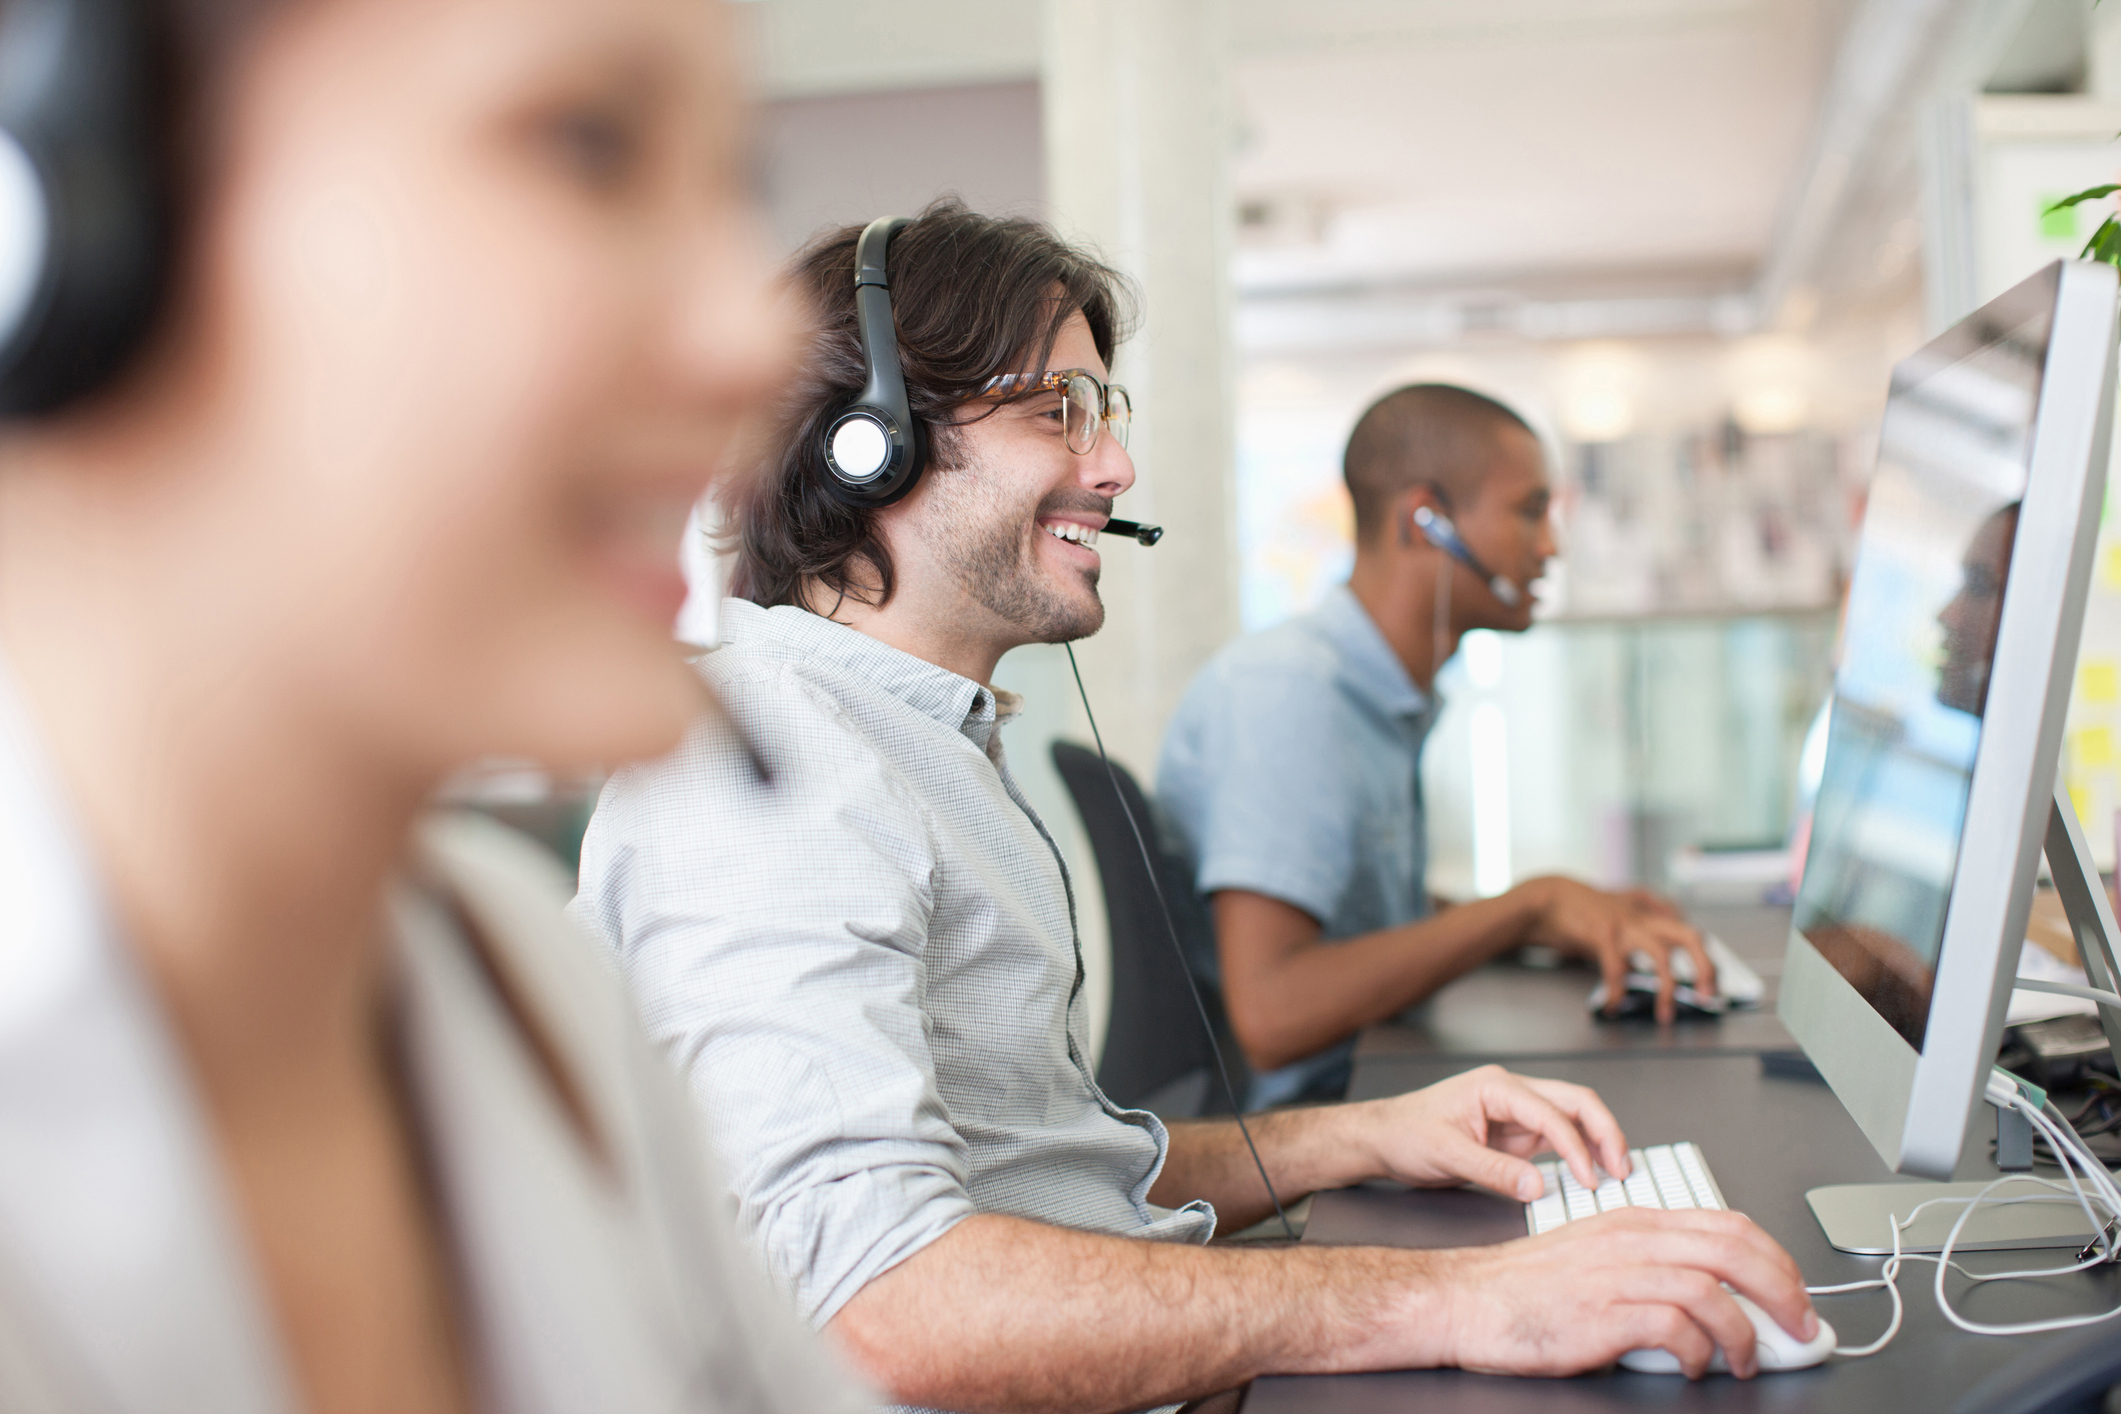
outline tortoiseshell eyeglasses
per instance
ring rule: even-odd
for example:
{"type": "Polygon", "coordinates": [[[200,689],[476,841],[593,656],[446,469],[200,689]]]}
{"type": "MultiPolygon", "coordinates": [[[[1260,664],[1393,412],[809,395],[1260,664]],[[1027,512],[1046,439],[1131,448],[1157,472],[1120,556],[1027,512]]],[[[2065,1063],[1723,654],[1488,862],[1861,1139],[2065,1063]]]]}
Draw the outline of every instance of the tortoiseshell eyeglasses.
{"type": "Polygon", "coordinates": [[[1066,443],[1071,452],[1087,456],[1095,447],[1102,428],[1108,425],[1122,449],[1127,445],[1131,421],[1131,399],[1123,386],[1103,382],[1085,369],[1065,369],[1033,374],[1004,375],[989,380],[982,392],[988,395],[1000,394],[1020,398],[1045,391],[1057,391],[1061,397],[1061,410],[1066,443]]]}

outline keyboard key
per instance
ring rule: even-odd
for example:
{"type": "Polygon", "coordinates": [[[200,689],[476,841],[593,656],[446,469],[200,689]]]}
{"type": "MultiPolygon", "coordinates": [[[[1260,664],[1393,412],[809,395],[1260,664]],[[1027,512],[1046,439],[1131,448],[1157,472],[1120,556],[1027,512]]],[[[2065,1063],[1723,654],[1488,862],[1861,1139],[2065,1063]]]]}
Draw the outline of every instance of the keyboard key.
{"type": "Polygon", "coordinates": [[[1696,1148],[1691,1144],[1673,1146],[1678,1163],[1699,1206],[1706,1209],[1721,1210],[1724,1206],[1717,1194],[1715,1186],[1710,1180],[1696,1148]]]}
{"type": "Polygon", "coordinates": [[[1660,1146],[1648,1152],[1649,1165],[1654,1183],[1667,1209],[1693,1208],[1698,1206],[1676,1160],[1667,1148],[1660,1146]]]}
{"type": "Polygon", "coordinates": [[[1559,1160],[1544,1160],[1535,1165],[1546,1185],[1544,1195],[1526,1206],[1527,1229],[1537,1235],[1566,1223],[1624,1207],[1723,1210],[1725,1206],[1698,1146],[1685,1142],[1630,1150],[1630,1175],[1622,1181],[1597,1170],[1595,1187],[1586,1190],[1559,1160]]]}

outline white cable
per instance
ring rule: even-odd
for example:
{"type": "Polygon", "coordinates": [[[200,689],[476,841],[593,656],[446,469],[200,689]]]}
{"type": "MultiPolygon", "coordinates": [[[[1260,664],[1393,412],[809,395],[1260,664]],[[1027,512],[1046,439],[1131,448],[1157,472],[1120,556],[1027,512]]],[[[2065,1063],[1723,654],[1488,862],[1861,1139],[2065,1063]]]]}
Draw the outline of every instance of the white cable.
{"type": "Polygon", "coordinates": [[[1920,1202],[1904,1217],[1891,1220],[1893,1250],[1876,1278],[1838,1285],[1807,1288],[1808,1295],[1833,1295],[1885,1287],[1893,1303],[1893,1314],[1883,1335],[1865,1346],[1835,1348],[1836,1356],[1856,1358],[1877,1353],[1892,1341],[1902,1326],[1905,1306],[1896,1282],[1904,1261],[1917,1260],[1937,1263],[1934,1295],[1941,1312],[1958,1328],[1977,1334],[2010,1335],[2035,1334],[2086,1326],[2121,1317],[2121,1307],[2092,1315],[2001,1325],[1973,1322],[1952,1309],[1945,1290],[1947,1268],[1975,1283],[2057,1276],[2082,1271],[2112,1259],[2116,1243],[2106,1235],[2109,1225],[2092,1210],[2095,1200],[2113,1222],[2121,1222],[2121,1186],[2084,1143],[2058,1109],[2043,1100],[2047,1115],[2013,1084],[1991,1096],[2003,1108],[2018,1110],[2048,1141],[2069,1185],[2030,1175],[2007,1175],[1995,1180],[1970,1197],[1941,1197],[1920,1202]],[[1951,1260],[1952,1252],[1977,1207],[2071,1201],[2081,1208],[2094,1234],[2092,1255],[2067,1266],[1985,1274],[1972,1272],[1951,1260]],[[1902,1252],[1901,1235],[1926,1208],[1949,1202],[1964,1205],[1937,1255],[1902,1252]],[[1996,1199],[1990,1195],[2011,1183],[2032,1183],[2055,1193],[1996,1199]]]}
{"type": "Polygon", "coordinates": [[[2014,990],[2046,993],[2091,1000],[2108,1006],[2121,1007],[2121,995],[2111,991],[2073,984],[2027,978],[2021,976],[2014,979],[2012,983],[2014,990]]]}

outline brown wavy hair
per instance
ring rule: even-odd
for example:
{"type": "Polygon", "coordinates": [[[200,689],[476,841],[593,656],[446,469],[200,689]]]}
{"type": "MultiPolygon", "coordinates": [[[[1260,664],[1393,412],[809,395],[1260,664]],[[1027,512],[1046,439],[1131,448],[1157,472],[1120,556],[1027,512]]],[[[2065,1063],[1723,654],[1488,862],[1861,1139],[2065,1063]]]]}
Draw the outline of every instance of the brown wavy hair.
{"type": "MultiPolygon", "coordinates": [[[[1101,358],[1108,364],[1132,321],[1133,293],[1124,276],[1032,219],[977,214],[952,196],[929,205],[891,241],[887,263],[900,355],[912,410],[929,429],[929,465],[923,476],[949,474],[959,451],[958,429],[999,406],[967,411],[996,376],[1043,369],[1062,326],[1078,311],[1084,315],[1101,358]]],[[[891,556],[875,529],[876,508],[848,505],[828,490],[821,452],[823,429],[866,381],[853,300],[856,245],[862,226],[849,225],[821,234],[792,259],[788,277],[814,320],[811,344],[758,466],[723,495],[728,522],[724,548],[734,553],[731,593],[764,606],[810,606],[810,588],[878,606],[890,600],[895,582],[891,556]]]]}

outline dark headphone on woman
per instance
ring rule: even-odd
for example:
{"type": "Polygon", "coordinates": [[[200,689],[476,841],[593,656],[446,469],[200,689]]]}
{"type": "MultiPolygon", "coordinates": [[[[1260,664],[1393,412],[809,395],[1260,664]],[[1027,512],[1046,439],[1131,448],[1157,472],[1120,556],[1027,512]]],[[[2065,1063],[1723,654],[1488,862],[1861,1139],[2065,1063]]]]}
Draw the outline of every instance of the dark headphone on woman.
{"type": "Polygon", "coordinates": [[[866,374],[864,387],[822,430],[820,449],[828,486],[843,502],[860,507],[882,507],[901,499],[913,489],[927,461],[927,440],[924,426],[911,410],[899,355],[886,266],[889,245],[892,238],[910,219],[884,216],[867,225],[857,241],[855,288],[856,315],[866,374]]]}
{"type": "Polygon", "coordinates": [[[49,412],[100,387],[138,349],[156,318],[165,287],[174,225],[168,113],[149,0],[7,0],[0,8],[0,417],[49,412]]]}

